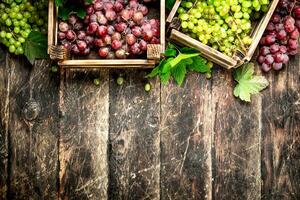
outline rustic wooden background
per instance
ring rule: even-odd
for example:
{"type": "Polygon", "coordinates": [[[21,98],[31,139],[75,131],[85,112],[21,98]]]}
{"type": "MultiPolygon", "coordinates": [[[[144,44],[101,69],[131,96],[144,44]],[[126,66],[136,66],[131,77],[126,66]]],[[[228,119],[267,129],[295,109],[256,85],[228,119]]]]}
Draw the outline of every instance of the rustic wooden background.
{"type": "Polygon", "coordinates": [[[33,68],[22,58],[10,55],[0,47],[0,199],[151,199],[203,199],[280,200],[285,199],[300,200],[300,65],[299,56],[293,59],[288,67],[279,73],[272,72],[266,75],[271,85],[260,95],[256,95],[250,104],[244,103],[233,97],[232,90],[234,83],[230,72],[220,68],[215,69],[211,80],[207,80],[203,75],[190,74],[182,87],[171,84],[163,87],[157,79],[151,82],[153,88],[149,94],[143,90],[145,71],[139,70],[118,71],[114,70],[79,71],[69,71],[58,73],[49,73],[49,62],[40,60],[33,68]],[[116,86],[116,75],[124,72],[125,80],[124,86],[116,86]],[[93,85],[93,78],[101,78],[101,86],[93,85]]]}

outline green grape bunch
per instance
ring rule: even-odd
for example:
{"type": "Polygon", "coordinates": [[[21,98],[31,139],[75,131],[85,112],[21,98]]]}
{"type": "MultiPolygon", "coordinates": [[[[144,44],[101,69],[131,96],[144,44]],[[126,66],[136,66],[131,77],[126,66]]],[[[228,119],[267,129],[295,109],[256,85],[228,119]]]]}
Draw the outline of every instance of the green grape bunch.
{"type": "Polygon", "coordinates": [[[24,54],[24,50],[23,45],[25,42],[31,31],[37,31],[46,34],[47,32],[47,25],[48,11],[47,13],[48,1],[46,0],[40,0],[31,2],[27,0],[0,0],[0,8],[1,12],[0,19],[0,43],[2,43],[8,47],[9,52],[18,55],[24,54]]]}
{"type": "Polygon", "coordinates": [[[269,0],[205,0],[207,1],[199,0],[184,0],[178,10],[178,16],[181,21],[181,30],[193,38],[198,40],[204,44],[208,45],[217,50],[231,57],[233,56],[237,49],[245,53],[252,42],[250,35],[252,27],[251,21],[255,20],[260,17],[260,14],[268,10],[269,0]]]}

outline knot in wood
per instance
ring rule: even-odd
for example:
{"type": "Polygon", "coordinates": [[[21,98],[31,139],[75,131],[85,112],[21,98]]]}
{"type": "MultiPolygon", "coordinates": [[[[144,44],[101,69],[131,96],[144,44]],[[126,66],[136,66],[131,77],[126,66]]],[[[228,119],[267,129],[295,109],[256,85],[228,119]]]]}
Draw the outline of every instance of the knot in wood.
{"type": "Polygon", "coordinates": [[[31,121],[35,119],[36,119],[39,114],[41,109],[40,106],[35,100],[31,99],[25,104],[25,105],[23,109],[23,115],[26,120],[31,121]]]}

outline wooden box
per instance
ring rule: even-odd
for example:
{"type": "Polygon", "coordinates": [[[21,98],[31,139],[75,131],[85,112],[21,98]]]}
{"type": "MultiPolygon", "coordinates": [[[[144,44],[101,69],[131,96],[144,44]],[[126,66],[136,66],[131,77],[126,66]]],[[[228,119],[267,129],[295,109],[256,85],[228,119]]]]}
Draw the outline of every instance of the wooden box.
{"type": "Polygon", "coordinates": [[[161,0],[153,3],[153,5],[147,5],[149,12],[148,16],[154,16],[160,19],[160,44],[151,44],[147,45],[147,54],[145,58],[141,59],[102,59],[96,55],[90,55],[82,58],[70,57],[69,58],[68,53],[62,46],[58,45],[57,35],[58,27],[58,10],[55,4],[55,0],[49,0],[48,37],[48,53],[51,59],[58,60],[59,65],[64,68],[153,68],[159,60],[165,48],[165,0],[161,0]]]}
{"type": "Polygon", "coordinates": [[[274,11],[276,7],[279,0],[274,0],[270,3],[268,11],[258,23],[253,24],[253,28],[251,33],[252,43],[248,48],[246,53],[240,52],[242,51],[237,51],[234,56],[230,57],[217,50],[216,50],[209,46],[204,44],[197,40],[192,38],[189,36],[179,31],[181,23],[179,18],[175,17],[177,10],[181,4],[181,0],[177,0],[174,5],[166,21],[169,26],[170,32],[170,40],[171,40],[180,44],[194,48],[200,51],[204,57],[221,66],[228,69],[242,65],[245,62],[250,61],[256,49],[263,34],[274,11]]]}

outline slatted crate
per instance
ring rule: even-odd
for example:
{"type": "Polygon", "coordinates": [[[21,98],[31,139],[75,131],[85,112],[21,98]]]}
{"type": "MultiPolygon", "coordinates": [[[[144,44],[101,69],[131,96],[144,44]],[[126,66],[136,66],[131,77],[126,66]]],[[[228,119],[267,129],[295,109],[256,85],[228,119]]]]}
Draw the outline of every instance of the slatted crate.
{"type": "Polygon", "coordinates": [[[169,39],[182,45],[188,46],[196,49],[200,51],[204,57],[221,66],[227,69],[229,69],[234,67],[238,67],[245,62],[250,61],[258,45],[261,38],[276,7],[279,1],[280,0],[274,0],[269,4],[269,9],[258,23],[253,24],[253,28],[251,33],[252,43],[248,48],[246,53],[240,52],[242,51],[237,50],[234,56],[230,57],[217,50],[216,50],[209,46],[202,43],[198,40],[194,39],[191,37],[181,32],[180,31],[180,27],[181,21],[176,16],[177,10],[181,4],[181,0],[176,0],[176,1],[166,21],[167,24],[169,25],[170,33],[169,39]]]}
{"type": "Polygon", "coordinates": [[[54,0],[49,0],[48,37],[48,53],[51,59],[58,60],[59,65],[64,68],[153,68],[159,60],[165,48],[165,0],[161,0],[154,2],[150,5],[146,4],[149,10],[148,16],[152,17],[156,17],[160,19],[160,44],[147,44],[147,54],[145,58],[137,59],[103,59],[94,54],[84,57],[71,57],[65,48],[58,44],[57,36],[58,28],[58,10],[56,6],[54,0]]]}

